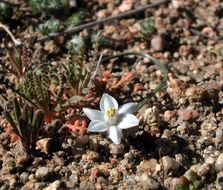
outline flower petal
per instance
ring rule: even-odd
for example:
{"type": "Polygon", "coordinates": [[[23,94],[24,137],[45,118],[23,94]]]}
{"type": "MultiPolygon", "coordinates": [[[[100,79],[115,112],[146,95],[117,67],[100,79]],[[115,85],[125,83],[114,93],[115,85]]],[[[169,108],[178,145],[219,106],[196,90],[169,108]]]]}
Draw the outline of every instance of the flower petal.
{"type": "Polygon", "coordinates": [[[108,127],[104,122],[97,120],[93,121],[91,121],[88,127],[88,131],[91,132],[103,132],[108,130],[108,127]]]}
{"type": "Polygon", "coordinates": [[[121,143],[122,131],[121,129],[116,126],[110,126],[108,132],[109,137],[113,142],[115,144],[119,144],[121,143]]]}
{"type": "Polygon", "coordinates": [[[104,115],[101,111],[93,109],[87,108],[83,108],[83,111],[91,121],[96,120],[98,120],[103,121],[104,119],[104,115]]]}
{"type": "Polygon", "coordinates": [[[118,125],[118,128],[123,129],[127,129],[138,125],[139,123],[139,121],[135,115],[131,114],[125,114],[121,120],[118,125]]]}
{"type": "Polygon", "coordinates": [[[118,110],[118,114],[129,114],[133,113],[136,109],[137,105],[137,103],[131,102],[132,103],[127,103],[121,106],[118,110]]]}
{"type": "Polygon", "coordinates": [[[100,108],[102,112],[105,112],[107,109],[112,107],[116,109],[117,111],[118,107],[118,104],[115,98],[114,98],[108,94],[106,93],[104,93],[100,101],[100,108]]]}

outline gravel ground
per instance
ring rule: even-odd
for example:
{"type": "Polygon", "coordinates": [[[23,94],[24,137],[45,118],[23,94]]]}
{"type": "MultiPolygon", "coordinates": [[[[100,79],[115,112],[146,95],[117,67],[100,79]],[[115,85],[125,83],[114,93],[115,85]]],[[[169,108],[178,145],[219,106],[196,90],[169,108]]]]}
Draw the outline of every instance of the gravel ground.
{"type": "MultiPolygon", "coordinates": [[[[115,145],[107,138],[106,134],[98,133],[88,133],[84,135],[73,134],[66,136],[59,136],[55,140],[45,139],[40,143],[40,150],[31,155],[26,153],[22,150],[20,142],[12,143],[3,135],[4,129],[1,129],[0,148],[0,190],[12,189],[33,190],[98,189],[168,189],[173,190],[178,188],[183,190],[192,189],[200,189],[219,190],[223,189],[223,155],[222,151],[223,131],[223,52],[222,38],[223,18],[223,2],[219,0],[173,0],[170,4],[161,5],[157,8],[149,9],[143,14],[136,15],[130,18],[106,24],[100,27],[104,35],[111,39],[113,43],[113,49],[105,49],[104,52],[125,51],[141,51],[149,54],[163,62],[168,69],[168,79],[166,87],[152,98],[144,108],[140,110],[137,116],[140,120],[140,125],[125,133],[121,145],[115,145]],[[150,34],[143,35],[139,24],[147,19],[153,20],[156,30],[150,34]],[[52,150],[48,147],[58,147],[52,150]]],[[[133,101],[139,101],[146,97],[162,79],[162,74],[157,66],[149,65],[147,59],[135,59],[131,58],[100,65],[101,70],[112,72],[117,79],[125,73],[134,72],[136,77],[119,93],[113,92],[112,95],[122,103],[133,101]]],[[[138,1],[130,0],[119,0],[115,1],[101,0],[85,1],[80,5],[88,10],[95,19],[99,19],[133,9],[155,1],[143,0],[138,1]]],[[[51,52],[47,48],[51,42],[47,42],[44,48],[51,52]]],[[[57,58],[61,48],[54,45],[58,49],[57,58]]],[[[17,36],[23,35],[20,32],[17,36]]]]}

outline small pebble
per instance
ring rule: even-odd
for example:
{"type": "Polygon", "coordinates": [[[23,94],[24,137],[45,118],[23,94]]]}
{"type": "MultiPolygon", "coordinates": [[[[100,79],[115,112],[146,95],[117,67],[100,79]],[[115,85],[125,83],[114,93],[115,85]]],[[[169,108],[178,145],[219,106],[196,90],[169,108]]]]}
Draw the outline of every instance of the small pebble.
{"type": "Polygon", "coordinates": [[[61,180],[57,180],[53,182],[48,185],[48,187],[41,189],[44,190],[59,190],[66,189],[66,187],[64,183],[65,182],[59,181],[61,180]]]}
{"type": "Polygon", "coordinates": [[[99,160],[99,154],[98,153],[93,151],[89,151],[86,156],[86,160],[89,161],[95,161],[99,160]]]}
{"type": "Polygon", "coordinates": [[[109,145],[110,151],[111,154],[116,156],[122,154],[123,154],[124,149],[124,145],[122,144],[113,144],[113,143],[109,145]]]}
{"type": "Polygon", "coordinates": [[[193,119],[198,116],[198,112],[191,107],[187,107],[189,108],[183,109],[178,111],[179,116],[179,120],[182,121],[187,121],[193,119]]]}
{"type": "Polygon", "coordinates": [[[89,146],[91,150],[96,151],[98,150],[99,146],[99,142],[97,136],[92,136],[90,137],[89,138],[89,146]]]}
{"type": "Polygon", "coordinates": [[[155,190],[160,188],[160,184],[154,179],[150,176],[144,173],[144,175],[143,173],[141,177],[140,175],[140,182],[144,189],[151,189],[155,190]]]}
{"type": "Polygon", "coordinates": [[[152,175],[156,170],[157,165],[158,163],[156,159],[152,159],[148,160],[144,160],[140,163],[139,168],[140,170],[146,173],[148,173],[152,175]]]}
{"type": "Polygon", "coordinates": [[[221,153],[218,157],[215,164],[215,168],[217,172],[219,172],[223,170],[223,153],[221,153]]]}
{"type": "Polygon", "coordinates": [[[164,117],[165,121],[169,121],[176,116],[176,113],[177,112],[168,110],[164,112],[164,117]]]}
{"type": "Polygon", "coordinates": [[[118,171],[118,169],[114,168],[110,170],[110,177],[109,178],[113,181],[111,182],[116,183],[121,180],[121,172],[118,171]]]}
{"type": "Polygon", "coordinates": [[[28,181],[29,173],[27,172],[23,172],[22,174],[21,172],[20,178],[20,182],[24,184],[28,181]]]}
{"type": "Polygon", "coordinates": [[[160,51],[164,50],[165,46],[165,42],[166,43],[164,39],[162,39],[164,38],[160,36],[156,36],[152,38],[151,43],[151,48],[152,48],[156,51],[160,51]]]}
{"type": "Polygon", "coordinates": [[[168,156],[165,156],[160,159],[162,159],[161,163],[162,162],[164,170],[166,173],[172,172],[176,170],[180,167],[180,165],[177,161],[172,158],[168,156]]]}
{"type": "Polygon", "coordinates": [[[37,179],[42,179],[46,178],[49,174],[49,169],[46,167],[41,167],[37,169],[35,175],[37,179]]]}

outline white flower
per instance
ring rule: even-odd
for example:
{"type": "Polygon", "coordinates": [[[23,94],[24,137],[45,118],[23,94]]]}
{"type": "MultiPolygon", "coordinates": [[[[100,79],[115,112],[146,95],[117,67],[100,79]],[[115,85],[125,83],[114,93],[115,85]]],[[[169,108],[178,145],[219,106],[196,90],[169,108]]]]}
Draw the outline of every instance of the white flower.
{"type": "Polygon", "coordinates": [[[108,94],[104,93],[100,101],[100,109],[101,111],[93,109],[86,108],[82,108],[84,112],[91,121],[89,125],[88,130],[90,132],[103,132],[107,131],[109,138],[116,144],[120,144],[122,135],[122,129],[126,129],[137,126],[139,124],[139,120],[137,119],[135,115],[131,114],[135,111],[137,104],[138,103],[128,103],[123,105],[119,107],[117,101],[113,97],[108,94]]]}

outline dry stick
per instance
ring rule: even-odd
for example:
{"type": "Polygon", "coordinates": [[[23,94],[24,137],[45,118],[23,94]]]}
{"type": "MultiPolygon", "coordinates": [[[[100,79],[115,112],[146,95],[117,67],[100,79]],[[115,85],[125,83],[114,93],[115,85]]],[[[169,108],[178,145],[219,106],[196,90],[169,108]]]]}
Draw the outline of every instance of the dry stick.
{"type": "MultiPolygon", "coordinates": [[[[48,41],[60,36],[71,34],[78,32],[85,29],[91,28],[97,25],[102,24],[106,22],[112,21],[118,19],[120,19],[126,17],[131,16],[138,13],[145,11],[146,9],[153,8],[165,3],[170,2],[172,1],[170,0],[161,0],[155,3],[151,4],[150,4],[140,8],[128,11],[125,12],[115,16],[113,16],[99,20],[91,22],[81,25],[78,26],[70,29],[68,29],[62,32],[58,33],[52,33],[46,36],[36,40],[36,43],[40,43],[48,41]]],[[[23,46],[23,44],[22,44],[14,46],[14,47],[18,47],[23,46]]]]}
{"type": "Polygon", "coordinates": [[[193,28],[189,28],[189,29],[193,34],[203,37],[203,38],[212,40],[219,43],[219,42],[222,43],[223,43],[223,40],[217,37],[218,38],[211,37],[207,35],[202,33],[202,32],[198,30],[193,28]]]}
{"type": "Polygon", "coordinates": [[[22,43],[20,42],[18,40],[17,41],[11,32],[7,27],[6,25],[0,23],[0,28],[4,29],[6,32],[11,38],[11,39],[15,45],[19,45],[22,43]]]}

